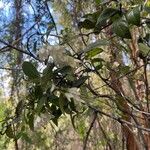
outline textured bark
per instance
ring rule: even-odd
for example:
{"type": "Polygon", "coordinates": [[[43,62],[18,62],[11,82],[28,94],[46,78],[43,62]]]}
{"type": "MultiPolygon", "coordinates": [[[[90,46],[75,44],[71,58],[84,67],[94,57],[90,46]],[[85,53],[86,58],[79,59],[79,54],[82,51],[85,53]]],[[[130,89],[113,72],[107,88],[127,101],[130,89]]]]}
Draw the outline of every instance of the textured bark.
{"type": "MultiPolygon", "coordinates": [[[[132,112],[131,111],[127,101],[126,101],[124,97],[125,93],[121,82],[119,78],[118,80],[117,72],[116,72],[113,70],[111,70],[110,73],[111,86],[112,88],[115,92],[117,96],[117,97],[121,97],[116,101],[117,106],[118,105],[118,110],[122,111],[122,119],[127,120],[125,121],[131,122],[131,116],[132,112]]],[[[126,142],[126,146],[127,150],[140,150],[138,143],[134,134],[133,131],[132,127],[128,126],[129,125],[122,124],[122,132],[126,142]]],[[[110,46],[111,52],[110,56],[111,54],[110,63],[113,64],[115,62],[122,63],[122,59],[120,55],[119,57],[118,51],[117,53],[116,48],[113,44],[110,46]]]]}

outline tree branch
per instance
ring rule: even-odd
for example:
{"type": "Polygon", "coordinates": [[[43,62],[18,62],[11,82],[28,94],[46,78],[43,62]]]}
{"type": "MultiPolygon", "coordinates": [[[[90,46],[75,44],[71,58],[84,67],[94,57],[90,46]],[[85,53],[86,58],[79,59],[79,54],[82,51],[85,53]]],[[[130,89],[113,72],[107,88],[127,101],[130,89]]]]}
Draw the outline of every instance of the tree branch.
{"type": "Polygon", "coordinates": [[[83,146],[83,150],[86,150],[88,139],[89,136],[92,128],[97,117],[97,111],[94,110],[94,117],[88,130],[86,134],[86,135],[83,146]]]}

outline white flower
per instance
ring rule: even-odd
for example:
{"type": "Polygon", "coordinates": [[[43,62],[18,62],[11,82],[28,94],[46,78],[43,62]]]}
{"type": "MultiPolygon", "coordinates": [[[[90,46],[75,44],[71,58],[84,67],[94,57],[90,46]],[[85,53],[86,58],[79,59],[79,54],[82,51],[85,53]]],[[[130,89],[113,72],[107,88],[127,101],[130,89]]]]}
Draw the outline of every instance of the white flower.
{"type": "Polygon", "coordinates": [[[113,67],[118,67],[119,65],[119,64],[116,60],[113,64],[113,67]]]}
{"type": "Polygon", "coordinates": [[[81,93],[79,93],[77,88],[70,88],[66,94],[65,92],[65,95],[68,99],[69,100],[71,101],[72,98],[77,101],[80,102],[85,102],[81,99],[80,94],[81,93]]]}
{"type": "Polygon", "coordinates": [[[43,47],[44,48],[41,48],[38,52],[38,53],[40,60],[43,60],[48,59],[49,55],[49,54],[48,50],[43,47]]]}
{"type": "Polygon", "coordinates": [[[44,46],[38,51],[39,59],[44,61],[44,60],[48,59],[48,62],[53,62],[58,65],[61,66],[68,65],[69,62],[70,64],[70,65],[74,63],[73,59],[65,54],[65,48],[64,46],[56,45],[46,45],[44,46]]]}

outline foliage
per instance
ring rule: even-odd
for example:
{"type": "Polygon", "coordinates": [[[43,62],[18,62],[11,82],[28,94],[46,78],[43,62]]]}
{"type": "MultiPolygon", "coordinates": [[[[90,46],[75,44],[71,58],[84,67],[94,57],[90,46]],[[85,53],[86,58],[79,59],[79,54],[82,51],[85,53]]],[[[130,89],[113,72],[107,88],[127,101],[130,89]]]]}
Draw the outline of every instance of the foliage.
{"type": "MultiPolygon", "coordinates": [[[[49,29],[46,30],[45,37],[52,36],[58,38],[59,44],[66,48],[66,55],[58,56],[58,51],[51,53],[51,49],[59,45],[50,46],[46,41],[43,45],[42,51],[39,51],[39,57],[34,55],[31,51],[25,52],[19,49],[19,51],[38,61],[38,62],[27,60],[23,62],[21,70],[24,74],[22,83],[26,83],[27,91],[17,103],[15,109],[10,112],[2,122],[2,130],[4,135],[16,142],[20,139],[30,144],[37,140],[37,148],[39,142],[45,145],[47,150],[50,146],[46,144],[47,134],[40,137],[42,129],[38,122],[42,123],[47,127],[50,123],[53,129],[64,127],[61,119],[66,120],[62,117],[70,117],[70,121],[75,131],[79,134],[80,138],[83,142],[82,146],[84,150],[88,148],[91,149],[97,148],[106,149],[124,149],[131,150],[150,149],[150,144],[149,114],[150,108],[149,103],[150,97],[149,78],[150,74],[149,69],[149,52],[150,48],[149,23],[149,8],[150,6],[149,1],[132,1],[132,3],[121,1],[97,1],[89,1],[94,4],[86,15],[83,10],[85,2],[59,1],[60,7],[65,6],[64,13],[71,18],[71,13],[74,13],[73,17],[64,23],[64,29],[60,33],[56,32],[56,35],[50,33],[49,29]],[[70,57],[77,62],[72,65],[71,59],[65,58],[70,57]],[[49,56],[53,57],[53,61],[50,61],[49,56]],[[47,116],[44,122],[42,116],[47,116]],[[33,132],[40,140],[34,136],[32,137],[33,132]],[[71,30],[71,22],[74,26],[71,30]],[[40,59],[45,57],[45,61],[40,59]],[[60,62],[56,59],[62,59],[60,62]],[[50,49],[44,49],[49,47],[50,49]]],[[[57,29],[57,25],[53,21],[55,30],[57,29]]],[[[37,46],[34,46],[34,47],[37,52],[37,46]]]]}

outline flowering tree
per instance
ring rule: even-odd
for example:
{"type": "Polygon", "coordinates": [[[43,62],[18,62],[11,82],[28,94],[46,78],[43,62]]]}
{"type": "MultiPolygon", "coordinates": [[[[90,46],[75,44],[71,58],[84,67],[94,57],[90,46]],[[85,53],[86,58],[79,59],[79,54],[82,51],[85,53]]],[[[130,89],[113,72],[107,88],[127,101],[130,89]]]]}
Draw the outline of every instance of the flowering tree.
{"type": "Polygon", "coordinates": [[[150,21],[149,17],[150,9],[150,5],[149,1],[135,1],[129,2],[119,1],[95,1],[96,7],[93,12],[84,15],[83,20],[73,23],[79,29],[75,34],[71,34],[69,30],[65,29],[60,35],[52,35],[59,39],[60,45],[52,46],[46,44],[38,53],[40,61],[45,62],[46,66],[43,65],[41,71],[30,62],[26,60],[22,65],[22,69],[28,82],[28,94],[25,100],[20,101],[17,106],[12,121],[8,120],[5,132],[8,137],[15,138],[19,135],[22,136],[23,131],[13,131],[13,125],[18,123],[21,127],[25,122],[33,132],[36,127],[34,123],[37,117],[45,114],[50,116],[50,120],[57,126],[59,123],[59,118],[64,115],[69,115],[73,126],[76,130],[78,127],[77,123],[80,115],[87,114],[82,123],[84,124],[83,145],[84,150],[88,147],[88,142],[90,134],[97,135],[96,130],[103,135],[97,139],[104,140],[104,144],[98,145],[99,148],[112,150],[121,149],[133,150],[150,149],[150,130],[149,123],[150,110],[149,102],[150,98],[149,83],[149,64],[150,38],[149,31],[150,21]],[[77,50],[76,46],[80,40],[77,50]],[[73,41],[77,38],[79,41],[73,41]],[[85,125],[88,121],[88,127],[85,125]],[[63,53],[65,52],[67,56],[63,53]]]}

